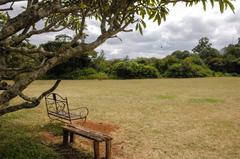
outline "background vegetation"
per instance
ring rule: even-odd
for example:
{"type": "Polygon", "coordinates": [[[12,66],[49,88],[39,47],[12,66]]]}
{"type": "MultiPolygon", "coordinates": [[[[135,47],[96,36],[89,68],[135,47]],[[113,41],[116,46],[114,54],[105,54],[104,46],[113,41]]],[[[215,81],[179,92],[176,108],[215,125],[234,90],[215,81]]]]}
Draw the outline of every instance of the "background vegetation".
{"type": "MultiPolygon", "coordinates": [[[[240,37],[237,44],[230,44],[222,49],[220,51],[212,47],[212,45],[207,37],[202,37],[199,41],[198,45],[194,47],[192,51],[182,51],[178,50],[161,59],[155,58],[144,58],[130,59],[127,57],[123,59],[113,59],[107,60],[103,51],[99,53],[94,51],[88,52],[76,58],[72,58],[48,71],[46,75],[41,79],[110,79],[129,79],[152,78],[164,77],[179,78],[205,77],[216,76],[239,76],[240,72],[240,37]]],[[[60,35],[55,40],[42,45],[48,51],[55,51],[63,44],[67,43],[66,39],[66,35],[60,35]]],[[[12,57],[12,65],[19,65],[18,61],[22,61],[20,57],[12,57]]],[[[32,61],[26,60],[30,63],[32,61]]]]}

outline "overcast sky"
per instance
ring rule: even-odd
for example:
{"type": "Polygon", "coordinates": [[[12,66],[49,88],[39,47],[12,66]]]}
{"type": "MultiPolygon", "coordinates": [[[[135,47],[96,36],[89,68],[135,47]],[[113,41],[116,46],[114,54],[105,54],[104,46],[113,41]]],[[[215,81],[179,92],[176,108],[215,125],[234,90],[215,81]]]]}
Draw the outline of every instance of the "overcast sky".
{"type": "Polygon", "coordinates": [[[201,37],[209,37],[214,47],[220,49],[227,45],[231,43],[236,43],[238,38],[240,35],[240,2],[235,3],[235,15],[232,11],[228,10],[221,14],[217,6],[213,9],[209,6],[206,12],[202,10],[202,5],[195,6],[191,8],[187,8],[183,5],[178,5],[174,7],[171,7],[169,16],[168,16],[166,21],[159,26],[151,22],[147,22],[147,28],[144,32],[144,34],[142,37],[138,32],[126,33],[122,33],[118,35],[123,41],[116,39],[108,40],[105,44],[98,48],[98,50],[104,50],[108,58],[122,57],[129,56],[130,58],[141,57],[163,57],[171,53],[176,50],[192,50],[193,47],[197,45],[198,41],[201,37]]]}
{"type": "MultiPolygon", "coordinates": [[[[166,21],[159,26],[153,22],[147,21],[147,28],[144,32],[143,36],[138,32],[135,31],[130,33],[121,33],[117,35],[123,40],[115,39],[117,38],[108,40],[104,44],[97,48],[98,51],[104,50],[107,58],[122,58],[128,56],[131,58],[142,57],[163,57],[171,53],[176,50],[192,50],[193,47],[197,45],[198,41],[201,37],[209,37],[214,47],[220,49],[231,43],[236,43],[239,36],[240,38],[240,3],[235,2],[235,15],[230,9],[221,14],[217,5],[213,9],[208,5],[207,11],[203,11],[201,4],[191,7],[186,8],[184,4],[179,4],[174,7],[170,7],[170,13],[168,16],[166,21]]],[[[36,44],[53,40],[58,33],[48,33],[43,36],[33,36],[30,41],[36,44]]],[[[100,32],[98,28],[98,24],[91,20],[88,27],[89,41],[95,39],[100,32]]],[[[23,4],[17,2],[16,5],[18,12],[23,4]]],[[[72,35],[72,33],[66,30],[61,33],[72,35]]],[[[15,11],[9,14],[14,15],[15,11]]]]}

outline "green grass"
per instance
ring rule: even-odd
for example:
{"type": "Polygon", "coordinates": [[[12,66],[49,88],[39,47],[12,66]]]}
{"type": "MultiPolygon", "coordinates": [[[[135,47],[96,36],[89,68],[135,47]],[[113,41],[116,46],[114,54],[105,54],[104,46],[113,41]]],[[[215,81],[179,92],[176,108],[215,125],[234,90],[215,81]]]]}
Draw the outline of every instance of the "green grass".
{"type": "Polygon", "coordinates": [[[5,159],[49,159],[60,158],[60,155],[51,148],[41,144],[40,140],[36,137],[34,137],[32,133],[36,133],[30,128],[23,125],[16,125],[13,123],[11,124],[6,122],[2,122],[5,124],[2,124],[0,134],[0,156],[5,159]]]}
{"type": "MultiPolygon", "coordinates": [[[[62,95],[67,96],[71,107],[86,106],[90,109],[89,119],[94,121],[112,123],[120,126],[120,129],[112,134],[113,138],[113,159],[135,158],[144,159],[174,158],[195,159],[236,159],[240,158],[240,113],[239,109],[240,97],[240,78],[224,78],[175,79],[133,80],[105,80],[62,81],[62,82],[56,91],[62,95]]],[[[42,158],[63,158],[62,149],[49,145],[42,144],[38,132],[47,131],[57,134],[59,133],[57,126],[49,124],[49,120],[46,113],[44,101],[39,107],[29,110],[24,110],[9,114],[0,118],[0,123],[2,126],[0,129],[0,155],[5,157],[13,154],[16,156],[24,155],[25,158],[36,158],[38,152],[42,158]]],[[[32,96],[37,95],[48,88],[55,81],[35,81],[24,93],[32,96]]],[[[91,158],[92,151],[91,147],[84,149],[81,144],[74,147],[82,158],[91,158]]]]}
{"type": "Polygon", "coordinates": [[[190,102],[198,104],[210,103],[208,104],[220,103],[224,102],[224,101],[220,99],[210,98],[192,98],[194,99],[190,99],[190,102]]]}
{"type": "Polygon", "coordinates": [[[63,124],[64,123],[56,122],[50,122],[48,123],[47,123],[43,125],[41,125],[40,130],[41,131],[46,131],[56,136],[60,136],[62,135],[62,131],[61,127],[63,124]]]}

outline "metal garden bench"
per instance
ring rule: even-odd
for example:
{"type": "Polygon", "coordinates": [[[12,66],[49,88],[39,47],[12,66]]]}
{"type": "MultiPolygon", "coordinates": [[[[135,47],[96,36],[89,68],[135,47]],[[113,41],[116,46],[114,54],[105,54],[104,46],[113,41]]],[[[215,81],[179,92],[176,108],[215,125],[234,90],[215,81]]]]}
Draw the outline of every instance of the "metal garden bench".
{"type": "Polygon", "coordinates": [[[82,120],[85,122],[89,113],[89,111],[87,107],[79,107],[74,109],[70,109],[69,106],[68,101],[66,97],[64,98],[59,95],[60,94],[55,93],[51,93],[46,96],[45,95],[45,100],[47,111],[49,118],[55,120],[59,120],[63,122],[68,122],[72,123],[73,120],[82,120]]]}

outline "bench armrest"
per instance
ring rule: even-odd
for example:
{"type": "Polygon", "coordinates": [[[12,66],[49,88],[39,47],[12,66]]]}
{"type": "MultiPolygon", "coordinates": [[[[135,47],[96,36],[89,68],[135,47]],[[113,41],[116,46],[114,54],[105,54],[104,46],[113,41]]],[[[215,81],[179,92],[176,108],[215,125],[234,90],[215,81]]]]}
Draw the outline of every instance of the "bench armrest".
{"type": "Polygon", "coordinates": [[[74,114],[76,114],[80,116],[80,118],[83,118],[81,119],[86,118],[87,118],[87,117],[89,113],[89,109],[86,107],[77,107],[79,108],[71,109],[70,108],[70,112],[74,112],[74,114]]]}

